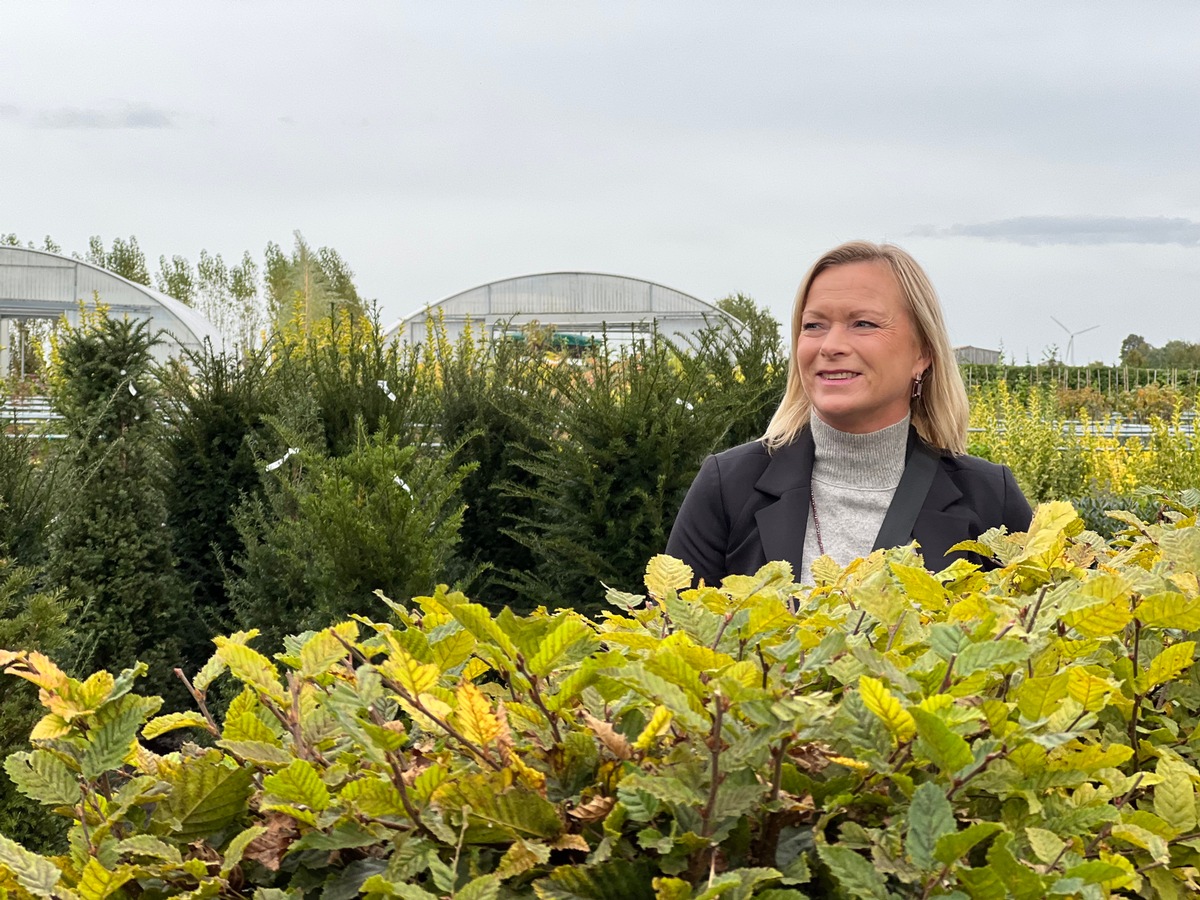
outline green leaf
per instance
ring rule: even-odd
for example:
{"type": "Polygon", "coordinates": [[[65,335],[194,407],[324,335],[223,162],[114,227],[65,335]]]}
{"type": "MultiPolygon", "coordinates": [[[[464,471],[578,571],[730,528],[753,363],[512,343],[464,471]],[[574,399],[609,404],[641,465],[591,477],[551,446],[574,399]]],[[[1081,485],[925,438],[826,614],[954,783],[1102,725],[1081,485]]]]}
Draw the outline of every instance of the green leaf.
{"type": "Polygon", "coordinates": [[[1163,592],[1146,597],[1134,610],[1134,615],[1144,626],[1180,629],[1186,631],[1200,630],[1200,598],[1190,599],[1178,592],[1163,592]]]}
{"type": "Polygon", "coordinates": [[[1024,679],[1016,692],[1017,707],[1022,716],[1031,721],[1039,721],[1053,713],[1059,704],[1067,695],[1069,675],[1065,672],[1047,676],[1040,676],[1024,679]]]}
{"type": "Polygon", "coordinates": [[[1007,900],[1009,895],[1006,884],[999,873],[991,865],[980,868],[961,868],[955,873],[960,884],[966,888],[972,900],[1007,900]]]}
{"type": "Polygon", "coordinates": [[[122,867],[116,871],[107,870],[95,857],[89,859],[80,876],[77,890],[82,900],[104,900],[121,889],[133,876],[134,870],[129,867],[122,867]]]}
{"type": "Polygon", "coordinates": [[[693,710],[681,688],[639,665],[631,665],[609,672],[608,676],[618,683],[639,693],[648,699],[664,706],[673,713],[677,722],[690,729],[699,731],[708,729],[707,718],[693,710]]]}
{"type": "MultiPolygon", "coordinates": [[[[327,673],[330,668],[348,658],[349,652],[336,635],[333,629],[325,629],[311,636],[301,647],[299,656],[301,676],[309,678],[327,673]]],[[[357,636],[357,626],[352,622],[346,623],[354,632],[343,635],[352,645],[357,636]]]]}
{"type": "Polygon", "coordinates": [[[248,845],[261,835],[269,831],[266,826],[256,825],[244,829],[231,840],[224,850],[220,873],[223,878],[227,878],[232,871],[241,861],[248,845]]]}
{"type": "Polygon", "coordinates": [[[206,692],[213,682],[228,669],[227,664],[215,653],[197,673],[192,682],[195,689],[202,693],[206,692]]]}
{"type": "Polygon", "coordinates": [[[889,895],[884,878],[871,862],[855,851],[841,846],[818,843],[816,848],[819,856],[828,868],[834,879],[847,895],[854,898],[874,898],[874,900],[889,900],[889,895]]]}
{"type": "Polygon", "coordinates": [[[652,879],[656,869],[647,862],[615,859],[600,864],[586,867],[565,865],[557,867],[547,876],[533,883],[533,888],[539,900],[655,900],[652,879]]]}
{"type": "Polygon", "coordinates": [[[368,898],[377,897],[396,897],[402,900],[438,900],[438,896],[427,891],[415,885],[394,882],[379,874],[375,874],[366,879],[360,887],[360,894],[368,898]]]}
{"type": "Polygon", "coordinates": [[[220,740],[215,743],[232,755],[252,764],[269,768],[287,766],[293,758],[288,751],[275,744],[258,741],[220,740]]]}
{"type": "Polygon", "coordinates": [[[153,819],[174,839],[182,843],[206,837],[226,827],[244,814],[252,788],[250,770],[227,765],[219,751],[210,751],[202,756],[185,759],[177,770],[163,774],[173,789],[155,809],[153,819]]]}
{"type": "Polygon", "coordinates": [[[1197,823],[1195,800],[1195,794],[1188,767],[1177,761],[1164,757],[1159,760],[1155,770],[1161,780],[1154,788],[1154,812],[1179,834],[1184,834],[1193,830],[1197,823]]]}
{"type": "Polygon", "coordinates": [[[947,660],[957,655],[963,648],[969,644],[969,637],[958,624],[939,622],[932,625],[930,629],[929,641],[930,647],[941,659],[947,660]]]}
{"type": "Polygon", "coordinates": [[[1089,860],[1067,870],[1066,877],[1071,878],[1079,878],[1088,883],[1099,884],[1125,876],[1126,871],[1120,867],[1101,860],[1089,860]]]}
{"type": "Polygon", "coordinates": [[[88,734],[87,743],[81,761],[82,774],[87,778],[95,778],[107,772],[120,768],[152,706],[156,709],[161,703],[161,699],[144,698],[133,695],[126,695],[104,707],[96,717],[97,726],[88,734]]]}
{"type": "Polygon", "coordinates": [[[974,823],[961,831],[940,837],[935,845],[934,858],[945,865],[952,865],[965,855],[978,844],[992,835],[1005,829],[1001,824],[993,822],[974,823]]]}
{"type": "Polygon", "coordinates": [[[565,661],[569,660],[568,653],[582,643],[597,644],[594,631],[582,620],[573,616],[568,616],[542,640],[536,653],[529,661],[527,667],[530,673],[540,676],[547,675],[565,661]]]}
{"type": "Polygon", "coordinates": [[[483,875],[472,880],[454,893],[454,900],[495,900],[499,896],[500,880],[494,875],[483,875]]]}
{"type": "Polygon", "coordinates": [[[930,870],[934,865],[933,853],[937,842],[943,835],[956,832],[957,826],[953,809],[945,794],[944,789],[931,781],[920,785],[915,791],[909,808],[907,834],[905,848],[913,863],[923,870],[930,870]]]}
{"type": "Polygon", "coordinates": [[[327,808],[330,801],[330,793],[313,765],[306,760],[295,758],[288,767],[263,779],[263,787],[266,792],[287,803],[299,804],[318,812],[327,808]]]}
{"type": "Polygon", "coordinates": [[[1019,862],[1012,852],[1013,835],[1007,833],[996,836],[988,850],[987,859],[991,869],[999,876],[1007,893],[1001,896],[1010,896],[1015,900],[1041,900],[1045,895],[1045,886],[1040,876],[1031,869],[1019,862]]]}
{"type": "Polygon", "coordinates": [[[175,863],[181,863],[182,859],[178,848],[148,834],[138,834],[120,841],[115,848],[118,854],[122,856],[139,857],[147,857],[175,863]]]}
{"type": "Polygon", "coordinates": [[[262,695],[281,705],[287,705],[287,696],[279,679],[278,672],[273,664],[264,656],[248,646],[223,637],[214,638],[217,648],[217,655],[224,662],[235,677],[262,695]]]}
{"type": "Polygon", "coordinates": [[[1065,845],[1065,841],[1052,832],[1042,828],[1028,826],[1025,830],[1032,850],[1041,862],[1048,864],[1058,859],[1065,845]]]}
{"type": "Polygon", "coordinates": [[[156,717],[148,722],[142,730],[142,734],[148,741],[173,730],[190,727],[198,727],[207,729],[208,725],[207,721],[202,714],[192,711],[178,713],[172,713],[156,717]]]}
{"type": "Polygon", "coordinates": [[[972,762],[974,758],[969,745],[965,739],[951,731],[937,715],[915,707],[910,710],[919,737],[917,750],[931,760],[945,773],[950,774],[956,772],[972,762]]]}
{"type": "Polygon", "coordinates": [[[1173,679],[1190,666],[1194,660],[1196,641],[1186,641],[1174,644],[1166,648],[1152,660],[1147,670],[1139,675],[1136,682],[1138,692],[1143,694],[1163,683],[1173,679]]]}
{"type": "Polygon", "coordinates": [[[958,676],[965,677],[977,671],[986,670],[994,670],[1004,666],[1017,664],[1028,658],[1031,652],[1030,646],[1023,641],[1011,637],[999,640],[990,640],[969,645],[961,650],[955,663],[955,672],[958,676]]]}
{"type": "Polygon", "coordinates": [[[27,850],[7,837],[0,835],[0,865],[8,869],[23,889],[39,897],[51,898],[55,896],[55,889],[61,876],[61,870],[49,860],[27,850]]]}
{"type": "Polygon", "coordinates": [[[5,770],[20,792],[34,800],[51,806],[73,806],[82,800],[81,789],[76,777],[59,758],[44,750],[38,749],[31,752],[12,753],[4,762],[5,770]]]}
{"type": "Polygon", "coordinates": [[[457,621],[480,641],[495,646],[510,660],[516,661],[517,649],[513,642],[495,622],[486,607],[472,603],[460,603],[450,608],[450,613],[457,621]]]}

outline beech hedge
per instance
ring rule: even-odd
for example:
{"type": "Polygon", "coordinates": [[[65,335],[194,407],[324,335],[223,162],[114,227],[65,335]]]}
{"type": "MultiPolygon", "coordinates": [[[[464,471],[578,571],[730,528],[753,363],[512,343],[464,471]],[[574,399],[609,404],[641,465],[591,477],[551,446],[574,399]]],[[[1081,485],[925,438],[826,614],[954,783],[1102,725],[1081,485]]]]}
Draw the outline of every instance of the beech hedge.
{"type": "Polygon", "coordinates": [[[1154,524],[1120,512],[1125,529],[1109,542],[1086,530],[1070,504],[1040,506],[1028,533],[989,532],[962,548],[994,562],[990,571],[964,560],[930,573],[913,547],[877,552],[844,568],[820,559],[813,587],[800,587],[785,563],[695,589],[687,566],[665,556],[649,561],[643,595],[609,590],[610,611],[590,620],[570,609],[494,613],[447,588],[391,608],[379,621],[357,615],[326,629],[290,637],[273,657],[253,648],[254,630],[217,638],[214,656],[186,682],[196,709],[160,714],[161,701],[133,691],[146,666],[74,680],[37,651],[4,651],[6,672],[34,683],[46,712],[31,734],[32,749],[10,755],[4,767],[22,792],[73,821],[66,848],[44,856],[0,836],[0,889],[15,897],[323,897],[587,900],[846,897],[1186,897],[1199,890],[1200,679],[1194,663],[1200,620],[1200,534],[1193,509],[1171,508],[1154,524]],[[220,720],[209,709],[208,692],[219,679],[241,687],[220,720]],[[160,746],[168,733],[189,738],[171,753],[160,746]]]}

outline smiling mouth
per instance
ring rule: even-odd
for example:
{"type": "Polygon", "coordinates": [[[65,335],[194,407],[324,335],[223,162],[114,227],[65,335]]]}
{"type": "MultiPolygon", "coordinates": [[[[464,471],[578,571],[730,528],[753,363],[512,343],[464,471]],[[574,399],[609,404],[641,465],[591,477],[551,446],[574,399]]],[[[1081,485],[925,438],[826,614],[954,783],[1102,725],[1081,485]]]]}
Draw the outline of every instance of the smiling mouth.
{"type": "Polygon", "coordinates": [[[857,377],[859,373],[855,372],[841,371],[837,372],[819,372],[818,377],[824,381],[845,381],[857,377]]]}

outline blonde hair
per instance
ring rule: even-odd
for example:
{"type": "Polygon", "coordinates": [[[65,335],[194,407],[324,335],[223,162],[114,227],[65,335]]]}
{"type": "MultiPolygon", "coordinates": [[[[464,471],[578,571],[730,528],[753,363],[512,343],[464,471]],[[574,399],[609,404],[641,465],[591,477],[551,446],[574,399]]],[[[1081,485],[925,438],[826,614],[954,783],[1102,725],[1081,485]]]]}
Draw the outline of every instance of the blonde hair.
{"type": "Polygon", "coordinates": [[[812,404],[803,387],[796,351],[804,309],[813,280],[828,268],[858,262],[876,262],[886,264],[895,277],[919,340],[931,359],[923,378],[922,396],[911,401],[911,420],[921,438],[930,446],[957,455],[965,454],[969,412],[967,396],[945,325],[940,304],[933,286],[920,266],[906,251],[892,244],[852,241],[831,249],[813,264],[798,289],[792,313],[791,352],[785,393],[761,440],[771,450],[777,449],[793,441],[811,417],[812,404]]]}

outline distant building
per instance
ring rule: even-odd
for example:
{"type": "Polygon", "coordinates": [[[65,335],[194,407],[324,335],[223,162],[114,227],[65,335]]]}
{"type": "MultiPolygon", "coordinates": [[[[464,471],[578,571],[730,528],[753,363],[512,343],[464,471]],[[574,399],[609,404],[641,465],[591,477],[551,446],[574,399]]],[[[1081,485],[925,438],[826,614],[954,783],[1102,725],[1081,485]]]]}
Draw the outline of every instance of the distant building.
{"type": "Polygon", "coordinates": [[[713,324],[741,330],[741,323],[712,304],[657,283],[623,276],[582,272],[551,272],[505,279],[459,292],[410,314],[389,327],[385,333],[416,344],[426,338],[426,317],[440,315],[451,340],[463,332],[469,320],[471,327],[489,335],[498,330],[514,331],[531,323],[573,335],[593,337],[606,333],[618,340],[656,328],[666,336],[689,336],[713,324]]]}
{"type": "Polygon", "coordinates": [[[178,354],[181,349],[198,350],[207,338],[219,348],[222,339],[217,329],[194,309],[173,298],[84,261],[45,251],[13,246],[0,246],[0,374],[8,372],[14,320],[43,319],[55,320],[64,315],[71,324],[78,324],[80,302],[91,307],[95,296],[114,318],[149,319],[151,333],[160,333],[163,341],[153,352],[160,359],[178,354]]]}
{"type": "Polygon", "coordinates": [[[957,361],[961,364],[980,364],[995,365],[1001,363],[1001,351],[985,349],[967,345],[954,348],[957,361]]]}

